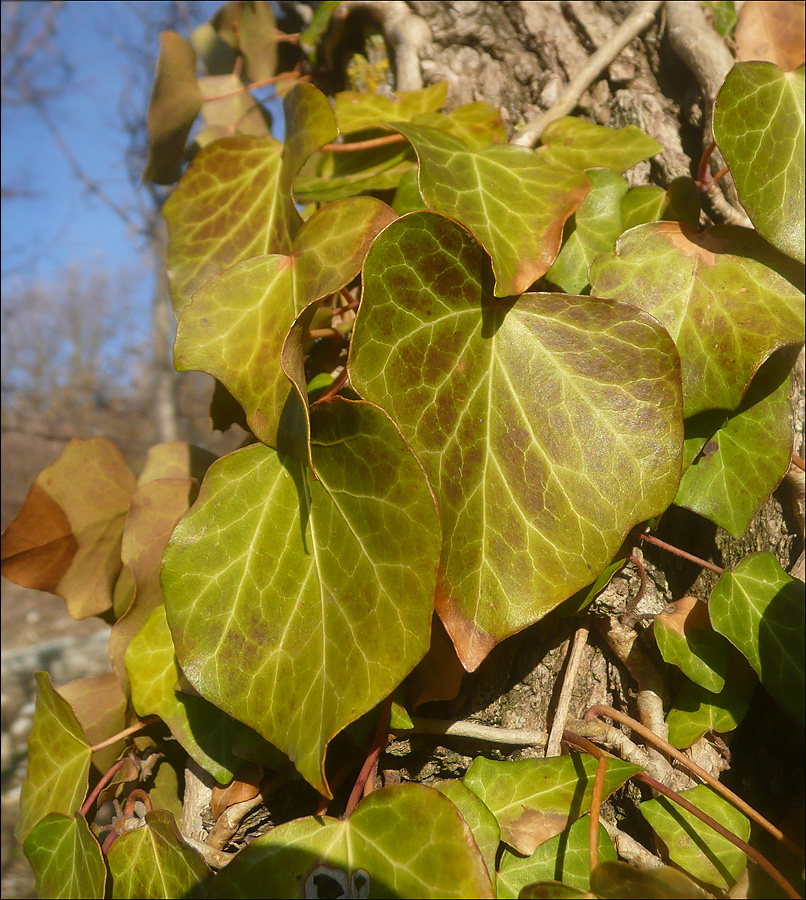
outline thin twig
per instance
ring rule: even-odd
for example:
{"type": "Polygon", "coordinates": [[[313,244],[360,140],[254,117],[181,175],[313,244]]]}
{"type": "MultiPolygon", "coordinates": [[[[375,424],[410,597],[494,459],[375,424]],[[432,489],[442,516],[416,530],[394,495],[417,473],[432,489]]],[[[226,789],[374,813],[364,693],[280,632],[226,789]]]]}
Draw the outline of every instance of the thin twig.
{"type": "Polygon", "coordinates": [[[549,735],[545,753],[546,758],[558,756],[560,753],[562,738],[568,716],[577,674],[582,660],[589,635],[588,627],[580,626],[575,633],[568,655],[567,665],[561,690],[549,735]]]}
{"type": "Polygon", "coordinates": [[[657,546],[709,570],[721,575],[725,571],[722,567],[682,550],[658,538],[648,534],[633,531],[632,534],[642,540],[657,546]]]}
{"type": "Polygon", "coordinates": [[[330,385],[315,402],[320,403],[325,402],[337,394],[346,383],[348,379],[348,375],[346,367],[344,367],[341,372],[330,385]]]}
{"type": "Polygon", "coordinates": [[[793,464],[802,471],[806,471],[806,462],[796,454],[793,451],[791,458],[793,464]]]}
{"type": "Polygon", "coordinates": [[[591,872],[599,865],[599,821],[604,791],[607,766],[607,755],[598,747],[587,740],[565,729],[563,733],[563,740],[574,745],[587,752],[598,760],[591,797],[589,828],[589,861],[591,872]]]}
{"type": "Polygon", "coordinates": [[[627,559],[633,562],[638,572],[640,580],[640,584],[639,589],[633,598],[628,601],[626,605],[624,614],[621,618],[622,624],[628,627],[634,627],[638,619],[637,610],[639,604],[645,593],[647,581],[646,574],[643,564],[639,557],[633,554],[628,554],[627,559]]]}
{"type": "Polygon", "coordinates": [[[572,80],[555,103],[545,112],[537,116],[515,135],[511,143],[520,146],[535,147],[539,141],[541,134],[550,123],[571,113],[584,93],[604,69],[613,62],[629,43],[651,24],[662,0],[644,0],[627,18],[612,35],[596,52],[591,55],[581,70],[572,80]]]}
{"type": "Polygon", "coordinates": [[[775,826],[737,795],[672,745],[631,717],[605,705],[597,705],[590,708],[585,715],[586,719],[606,716],[627,725],[647,740],[676,760],[708,784],[776,838],[802,860],[805,854],[775,826]]]}
{"type": "Polygon", "coordinates": [[[544,732],[527,729],[512,729],[481,725],[474,722],[428,719],[411,716],[414,728],[408,729],[391,729],[396,733],[403,735],[415,733],[439,735],[466,738],[494,743],[542,747],[546,746],[549,736],[544,732]]]}
{"type": "Polygon", "coordinates": [[[275,76],[246,84],[225,92],[207,97],[203,97],[204,102],[213,102],[231,97],[246,92],[250,92],[259,88],[269,86],[284,80],[294,78],[300,81],[309,81],[311,77],[302,75],[296,70],[283,72],[275,76]]]}
{"type": "Polygon", "coordinates": [[[667,787],[645,773],[637,773],[634,778],[645,783],[654,790],[662,794],[679,805],[736,846],[766,872],[784,891],[789,897],[795,900],[800,900],[800,895],[776,868],[760,853],[754,848],[675,791],[667,787]]]}

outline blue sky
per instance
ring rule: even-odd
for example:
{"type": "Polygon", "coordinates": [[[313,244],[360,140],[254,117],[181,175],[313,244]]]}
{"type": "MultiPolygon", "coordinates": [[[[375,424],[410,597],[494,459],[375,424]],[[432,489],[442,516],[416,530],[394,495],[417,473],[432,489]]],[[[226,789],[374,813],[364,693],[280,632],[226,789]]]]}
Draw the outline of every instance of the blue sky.
{"type": "MultiPolygon", "coordinates": [[[[3,289],[11,279],[18,282],[33,278],[52,279],[70,262],[97,264],[113,269],[145,270],[138,253],[137,239],[123,221],[79,182],[45,126],[34,111],[6,107],[2,117],[2,184],[17,178],[31,187],[34,197],[3,201],[2,216],[3,289]]],[[[128,4],[120,2],[65,2],[59,12],[56,39],[73,68],[73,76],[63,95],[52,104],[53,116],[73,155],[85,170],[118,205],[132,207],[135,195],[123,163],[125,136],[120,133],[119,103],[127,81],[126,68],[131,65],[115,46],[115,40],[142,40],[142,32],[128,4]]],[[[212,12],[216,3],[205,4],[212,12]]],[[[133,97],[131,102],[140,103],[141,97],[133,97]]]]}

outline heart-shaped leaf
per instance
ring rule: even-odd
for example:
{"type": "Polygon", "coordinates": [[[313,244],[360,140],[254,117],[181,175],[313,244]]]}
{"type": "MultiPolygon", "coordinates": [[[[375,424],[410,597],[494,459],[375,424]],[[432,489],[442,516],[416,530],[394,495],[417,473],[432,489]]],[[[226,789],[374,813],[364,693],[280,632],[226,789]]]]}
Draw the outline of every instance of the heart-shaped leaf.
{"type": "Polygon", "coordinates": [[[740,406],[732,413],[714,411],[703,413],[686,423],[686,454],[693,458],[684,472],[675,503],[708,518],[737,538],[743,534],[753,517],[784,477],[790,465],[792,446],[792,354],[779,352],[766,362],[756,374],[740,406]],[[763,444],[764,453],[757,451],[763,444]]]}
{"type": "Polygon", "coordinates": [[[750,700],[758,683],[754,673],[739,654],[733,653],[729,658],[724,687],[717,693],[711,692],[686,678],[674,697],[672,707],[667,716],[670,743],[680,749],[687,749],[709,731],[721,734],[728,733],[734,730],[744,718],[749,708],[750,700]]]}
{"type": "Polygon", "coordinates": [[[73,817],[57,813],[50,813],[31,830],[24,842],[24,851],[34,873],[37,895],[41,897],[60,898],[67,900],[103,900],[106,880],[106,867],[99,844],[93,835],[85,818],[77,813],[73,817]]]}
{"type": "Polygon", "coordinates": [[[710,896],[686,875],[674,868],[666,865],[651,869],[639,869],[620,861],[608,861],[600,864],[591,874],[591,889],[595,895],[602,900],[669,900],[700,900],[710,896]]]}
{"type": "MultiPolygon", "coordinates": [[[[699,235],[688,226],[663,221],[635,228],[620,237],[614,253],[601,255],[592,263],[589,274],[593,293],[632,303],[655,316],[673,337],[681,356],[685,417],[713,408],[733,410],[739,405],[757,369],[777,348],[800,344],[803,340],[804,310],[802,293],[766,264],[744,255],[746,240],[741,230],[733,226],[716,226],[699,235]]],[[[774,254],[769,254],[770,266],[775,264],[774,254]]]]}
{"type": "Polygon", "coordinates": [[[629,188],[627,180],[614,172],[604,169],[592,169],[587,172],[591,185],[591,190],[566,225],[566,237],[558,256],[546,274],[546,279],[567,293],[580,294],[588,285],[588,268],[590,263],[598,254],[612,249],[623,230],[621,215],[621,203],[629,188]]]}
{"type": "Polygon", "coordinates": [[[452,897],[491,898],[495,896],[482,858],[469,829],[456,807],[437,791],[417,783],[376,790],[359,805],[348,820],[317,816],[299,819],[281,825],[249,844],[215,879],[210,889],[217,898],[314,897],[443,898],[452,897]]]}
{"type": "Polygon", "coordinates": [[[663,151],[663,146],[634,125],[616,129],[590,123],[576,117],[562,117],[549,124],[541,135],[542,153],[554,163],[578,170],[600,167],[621,173],[639,162],[663,151]]]}
{"type": "MultiPolygon", "coordinates": [[[[556,879],[576,891],[586,892],[589,888],[590,872],[589,841],[589,819],[582,819],[577,821],[564,831],[540,845],[530,857],[519,856],[504,848],[500,861],[498,881],[498,900],[517,900],[522,889],[534,883],[556,879]]],[[[604,827],[599,825],[599,856],[602,861],[613,861],[617,859],[617,853],[604,827]]]]}
{"type": "Polygon", "coordinates": [[[132,603],[112,628],[109,641],[109,653],[112,666],[122,684],[128,685],[128,676],[123,660],[130,642],[143,626],[153,610],[162,604],[162,593],[159,580],[163,552],[176,524],[189,507],[198,490],[196,482],[188,478],[161,478],[141,484],[133,495],[124,533],[121,551],[122,560],[134,579],[135,593],[132,603]]]}
{"type": "Polygon", "coordinates": [[[397,123],[394,127],[412,143],[419,159],[419,186],[421,195],[429,208],[457,220],[472,232],[491,256],[496,280],[495,297],[504,297],[521,293],[548,271],[559,250],[565,221],[577,209],[589,190],[589,182],[584,173],[553,162],[544,154],[513,146],[496,146],[474,151],[460,137],[429,126],[397,123]]]}
{"type": "Polygon", "coordinates": [[[364,264],[364,293],[353,336],[348,367],[355,390],[388,411],[422,461],[440,503],[444,539],[437,609],[468,672],[476,668],[496,642],[536,621],[597,576],[615,554],[631,526],[664,510],[676,491],[682,441],[677,357],[668,335],[650,318],[632,307],[596,299],[541,293],[500,301],[492,296],[489,264],[480,246],[456,223],[427,211],[395,221],[375,241],[364,264]]]}
{"type": "Polygon", "coordinates": [[[64,598],[70,615],[78,619],[103,613],[112,606],[112,593],[121,568],[120,545],[130,499],[135,487],[135,479],[117,447],[105,438],[72,440],[53,464],[42,471],[32,485],[20,512],[2,536],[2,574],[10,580],[25,587],[48,591],[64,598]]]}
{"type": "Polygon", "coordinates": [[[149,140],[149,156],[143,177],[147,180],[164,185],[173,184],[181,175],[183,154],[190,130],[202,104],[203,98],[195,73],[196,54],[192,44],[182,36],[172,31],[165,31],[160,34],[160,47],[154,84],[148,110],[147,121],[149,140]]]}
{"type": "Polygon", "coordinates": [[[163,562],[163,590],[180,665],[194,687],[207,699],[256,730],[293,759],[302,775],[324,795],[329,793],[324,771],[326,745],[337,733],[388,695],[427,651],[440,537],[434,502],[422,470],[385,413],[369,404],[338,399],[311,408],[312,454],[319,481],[315,481],[302,463],[259,444],[223,457],[210,468],[195,506],[175,530],[163,562]]]}
{"type": "Polygon", "coordinates": [[[70,817],[79,808],[87,791],[91,754],[91,748],[71,707],[54,689],[47,672],[37,672],[36,676],[37,696],[31,732],[28,743],[28,765],[20,796],[20,815],[14,832],[18,840],[22,843],[35,825],[49,813],[61,813],[70,817]]]}
{"type": "Polygon", "coordinates": [[[726,640],[711,628],[706,606],[694,596],[686,596],[668,606],[653,622],[654,634],[662,657],[667,664],[676,665],[690,679],[704,689],[715,693],[721,691],[725,684],[725,675],[728,667],[730,647],[726,640]]]}
{"type": "Polygon", "coordinates": [[[293,180],[305,161],[313,152],[337,135],[335,120],[326,97],[312,85],[302,83],[283,99],[286,122],[286,145],[267,137],[237,136],[216,141],[201,150],[165,204],[164,211],[169,233],[168,266],[171,297],[177,319],[195,291],[211,278],[237,262],[266,254],[291,252],[293,239],[302,222],[295,205],[292,190],[293,180]]]}
{"type": "MultiPolygon", "coordinates": [[[[235,733],[246,730],[246,726],[232,719],[203,698],[176,691],[182,674],[175,657],[175,651],[166,619],[164,606],[160,605],[151,614],[143,627],[131,642],[126,653],[126,665],[129,676],[132,704],[140,717],[156,713],[166,724],[175,738],[192,758],[222,785],[230,782],[241,762],[233,753],[232,744],[235,733]]],[[[277,767],[282,764],[282,756],[274,750],[277,767]]],[[[267,744],[267,754],[274,749],[267,744]]]]}
{"type": "Polygon", "coordinates": [[[388,96],[375,93],[364,93],[352,91],[339,92],[335,96],[335,112],[340,134],[346,134],[380,127],[390,122],[410,121],[419,114],[433,112],[441,108],[447,98],[448,92],[448,81],[441,81],[420,90],[401,92],[388,96]]]}
{"type": "Polygon", "coordinates": [[[477,795],[459,780],[456,779],[437,783],[432,786],[449,799],[456,806],[471,832],[484,860],[492,885],[496,886],[496,859],[500,842],[500,828],[494,816],[477,795]]]}
{"type": "MultiPolygon", "coordinates": [[[[670,861],[701,883],[715,886],[720,891],[728,891],[738,880],[747,865],[747,858],[742,850],[691,813],[664,796],[641,803],[639,810],[666,847],[670,861]]],[[[731,803],[706,786],[702,785],[682,792],[681,796],[744,841],[748,842],[750,835],[750,820],[731,803]]]]}
{"type": "MultiPolygon", "coordinates": [[[[501,829],[501,839],[522,854],[531,855],[540,845],[564,831],[575,820],[589,811],[593,783],[597,762],[593,757],[574,755],[548,759],[526,759],[513,762],[492,761],[478,756],[471,765],[464,779],[464,784],[477,794],[497,819],[501,829]]],[[[608,796],[641,769],[636,766],[616,760],[609,760],[605,780],[604,797],[608,796]]]]}
{"type": "Polygon", "coordinates": [[[112,897],[116,900],[134,900],[146,897],[182,898],[200,898],[205,896],[204,885],[211,873],[199,854],[182,839],[172,814],[166,810],[154,810],[147,813],[143,825],[119,836],[111,846],[107,855],[112,884],[112,897]]]}
{"type": "Polygon", "coordinates": [[[709,603],[709,612],[714,628],[726,637],[745,656],[764,686],[783,708],[800,722],[804,721],[805,684],[803,647],[806,621],[804,616],[803,583],[789,576],[771,553],[750,553],[731,570],[726,570],[714,588],[709,603]]]}
{"type": "Polygon", "coordinates": [[[802,64],[796,71],[784,72],[771,62],[749,61],[736,64],[729,73],[715,101],[713,126],[715,139],[730,168],[741,202],[758,232],[778,249],[802,263],[806,257],[804,249],[804,185],[806,165],[804,161],[804,68],[802,64]]]}
{"type": "Polygon", "coordinates": [[[295,318],[307,305],[340,289],[356,276],[374,236],[396,217],[391,207],[371,197],[355,197],[325,205],[303,224],[293,243],[290,255],[260,256],[234,265],[206,283],[184,308],[178,325],[174,360],[177,370],[199,369],[216,377],[243,407],[253,434],[271,446],[277,446],[280,422],[292,388],[282,369],[280,359],[284,341],[295,318]]]}

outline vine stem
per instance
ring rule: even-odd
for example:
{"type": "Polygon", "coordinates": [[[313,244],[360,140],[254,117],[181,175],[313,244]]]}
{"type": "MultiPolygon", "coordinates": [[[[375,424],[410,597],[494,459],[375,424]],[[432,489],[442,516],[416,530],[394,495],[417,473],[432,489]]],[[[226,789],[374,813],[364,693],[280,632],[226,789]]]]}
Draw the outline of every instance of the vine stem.
{"type": "Polygon", "coordinates": [[[792,900],[800,900],[800,895],[779,871],[758,851],[724,826],[705,813],[678,793],[645,773],[638,773],[633,778],[645,783],[654,790],[670,799],[674,802],[706,824],[737,847],[765,871],[782,889],[792,900]]]}
{"type": "Polygon", "coordinates": [[[632,534],[641,540],[652,544],[720,575],[724,572],[724,568],[696,556],[680,549],[658,538],[648,534],[633,531],[632,534]]]}
{"type": "Polygon", "coordinates": [[[345,366],[342,371],[331,384],[316,401],[316,403],[321,403],[328,400],[337,394],[346,383],[348,378],[347,368],[345,366]]]}
{"type": "Polygon", "coordinates": [[[389,730],[389,723],[393,697],[391,693],[384,702],[380,712],[380,716],[368,755],[364,763],[348,800],[343,817],[344,821],[349,818],[358,804],[361,798],[371,792],[372,788],[367,790],[369,778],[373,771],[377,771],[378,760],[382,749],[385,747],[389,730]]]}
{"type": "Polygon", "coordinates": [[[292,78],[302,81],[309,81],[310,77],[306,75],[301,75],[296,69],[288,72],[284,72],[272,77],[250,83],[226,92],[209,97],[204,98],[204,102],[213,102],[231,97],[244,92],[253,90],[272,85],[278,82],[292,78]]]}
{"type": "Polygon", "coordinates": [[[626,725],[639,734],[647,741],[676,760],[706,783],[754,821],[766,830],[798,857],[804,860],[804,853],[774,825],[738,796],[676,748],[630,716],[604,705],[594,705],[585,712],[585,720],[605,716],[626,725]]]}
{"type": "Polygon", "coordinates": [[[155,715],[145,717],[137,723],[122,731],[94,745],[90,749],[93,754],[103,749],[116,743],[120,740],[145,728],[160,721],[160,717],[155,715]]]}
{"type": "Polygon", "coordinates": [[[589,829],[589,865],[592,872],[599,864],[599,821],[604,791],[607,766],[607,754],[594,744],[586,739],[568,730],[564,730],[562,737],[565,742],[576,746],[597,759],[597,769],[595,775],[591,798],[589,829]]]}
{"type": "Polygon", "coordinates": [[[319,151],[338,153],[361,151],[403,142],[405,139],[401,134],[392,134],[376,138],[347,143],[332,143],[323,145],[319,151]]]}
{"type": "Polygon", "coordinates": [[[88,815],[89,811],[103,789],[110,783],[112,779],[125,765],[127,759],[121,759],[114,763],[101,778],[80,809],[80,814],[85,817],[88,815]]]}

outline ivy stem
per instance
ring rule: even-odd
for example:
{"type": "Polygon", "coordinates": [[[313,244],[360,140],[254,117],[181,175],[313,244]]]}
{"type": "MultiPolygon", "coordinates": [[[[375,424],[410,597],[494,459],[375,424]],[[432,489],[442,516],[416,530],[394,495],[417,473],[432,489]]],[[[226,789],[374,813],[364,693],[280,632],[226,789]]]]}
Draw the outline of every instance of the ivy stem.
{"type": "Polygon", "coordinates": [[[800,900],[800,895],[777,869],[759,852],[728,829],[708,815],[678,793],[645,773],[638,773],[633,778],[645,783],[654,790],[670,799],[699,819],[736,846],[765,871],[782,889],[788,897],[800,900]]]}
{"type": "Polygon", "coordinates": [[[101,778],[80,809],[80,815],[86,817],[103,789],[110,783],[112,779],[125,765],[127,759],[121,759],[114,763],[101,778]]]}
{"type": "Polygon", "coordinates": [[[156,715],[152,715],[143,718],[142,720],[126,729],[90,747],[92,754],[116,743],[120,740],[145,728],[152,724],[160,721],[160,717],[156,715]]]}
{"type": "Polygon", "coordinates": [[[791,459],[793,464],[802,471],[806,471],[806,463],[803,459],[793,452],[791,459]]]}
{"type": "Polygon", "coordinates": [[[336,377],[332,383],[315,402],[320,403],[325,402],[337,394],[346,383],[348,378],[348,374],[345,366],[341,373],[336,377]]]}
{"type": "Polygon", "coordinates": [[[636,614],[637,607],[645,592],[647,581],[645,569],[641,560],[633,554],[630,554],[625,558],[634,564],[638,572],[640,580],[640,585],[638,590],[634,597],[627,602],[622,620],[622,624],[628,627],[633,627],[639,618],[636,614]]]}
{"type": "Polygon", "coordinates": [[[348,800],[343,817],[344,820],[349,819],[361,798],[371,791],[364,792],[371,774],[376,769],[381,750],[386,747],[393,696],[391,693],[383,703],[380,713],[380,716],[368,755],[362,767],[348,800]]]}
{"type": "Polygon", "coordinates": [[[715,179],[711,178],[709,167],[710,158],[716,148],[716,141],[712,140],[703,151],[698,167],[697,179],[695,183],[700,191],[705,191],[715,179]]]}
{"type": "Polygon", "coordinates": [[[272,77],[247,84],[226,92],[209,97],[204,98],[204,102],[212,102],[227,98],[244,92],[272,85],[278,82],[292,78],[302,81],[310,81],[309,76],[302,75],[296,70],[284,72],[272,77]]]}
{"type": "Polygon", "coordinates": [[[589,829],[589,865],[592,872],[599,864],[599,821],[604,791],[607,766],[607,754],[594,744],[586,739],[567,730],[563,730],[563,741],[575,745],[597,759],[597,766],[591,798],[589,829]]]}
{"type": "Polygon", "coordinates": [[[331,152],[335,153],[354,152],[364,150],[372,149],[393,144],[404,142],[405,138],[401,135],[397,133],[367,140],[347,143],[332,143],[323,145],[320,149],[321,152],[331,152]]]}
{"type": "Polygon", "coordinates": [[[589,708],[585,714],[585,720],[605,716],[626,725],[639,734],[647,741],[676,760],[710,786],[768,832],[802,860],[805,854],[775,826],[737,795],[677,749],[636,720],[625,714],[605,705],[596,705],[589,708]]]}
{"type": "Polygon", "coordinates": [[[659,547],[720,575],[724,572],[723,568],[680,549],[658,538],[648,534],[633,531],[632,534],[642,541],[646,541],[654,545],[659,547]]]}

